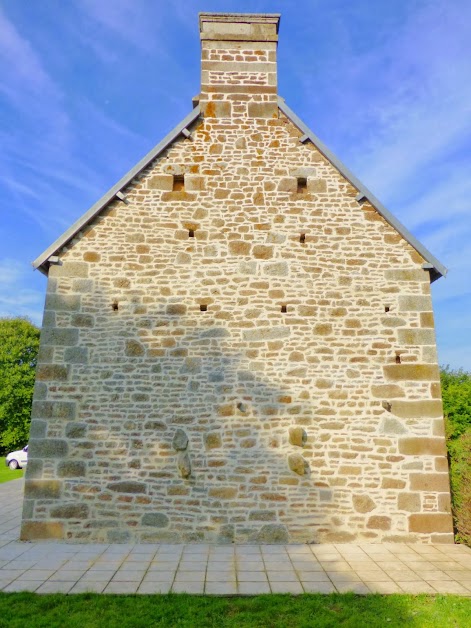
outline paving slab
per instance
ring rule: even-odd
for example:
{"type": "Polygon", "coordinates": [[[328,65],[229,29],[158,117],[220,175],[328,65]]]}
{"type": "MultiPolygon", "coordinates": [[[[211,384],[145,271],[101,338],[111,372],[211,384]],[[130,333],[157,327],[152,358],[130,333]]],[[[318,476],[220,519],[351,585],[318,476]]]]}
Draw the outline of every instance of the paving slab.
{"type": "Polygon", "coordinates": [[[406,593],[451,594],[471,597],[471,549],[461,545],[441,544],[372,544],[364,543],[305,545],[278,545],[138,544],[73,544],[62,542],[19,542],[19,536],[24,482],[20,479],[0,485],[0,591],[34,591],[40,594],[61,592],[67,594],[90,592],[109,594],[165,594],[169,592],[214,595],[255,595],[273,593],[288,593],[294,595],[309,593],[353,592],[359,594],[379,593],[383,594],[406,593]]]}

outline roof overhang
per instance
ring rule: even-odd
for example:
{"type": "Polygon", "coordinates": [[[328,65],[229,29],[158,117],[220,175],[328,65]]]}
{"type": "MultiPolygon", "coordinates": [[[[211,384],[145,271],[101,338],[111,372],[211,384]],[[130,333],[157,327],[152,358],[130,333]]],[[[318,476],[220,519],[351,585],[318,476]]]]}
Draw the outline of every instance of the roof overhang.
{"type": "MultiPolygon", "coordinates": [[[[117,199],[125,200],[122,191],[127,185],[171,144],[180,136],[189,137],[188,127],[202,115],[198,104],[169,134],[148,153],[79,219],[38,257],[31,265],[47,275],[50,261],[61,249],[111,202],[117,199]]],[[[422,268],[430,271],[431,282],[447,274],[447,268],[443,265],[407,230],[403,224],[384,207],[381,203],[350,171],[299,118],[286,104],[283,98],[279,97],[278,104],[280,111],[304,134],[300,141],[310,140],[314,145],[358,191],[357,199],[366,199],[380,214],[426,261],[422,268]]]]}
{"type": "Polygon", "coordinates": [[[434,257],[422,243],[417,240],[395,216],[385,208],[382,204],[355,176],[322,142],[300,119],[286,104],[283,98],[279,97],[278,102],[279,108],[286,116],[304,135],[301,139],[304,141],[310,140],[315,146],[337,169],[358,191],[357,199],[366,199],[390,225],[427,261],[423,266],[424,270],[429,270],[430,274],[431,282],[447,274],[448,270],[438,259],[434,257]]]}
{"type": "Polygon", "coordinates": [[[84,214],[65,232],[36,259],[32,263],[33,267],[47,274],[49,264],[48,260],[53,256],[90,222],[94,218],[102,211],[102,209],[117,198],[124,201],[123,189],[171,144],[180,136],[188,137],[187,127],[197,120],[200,116],[200,107],[196,106],[169,134],[148,153],[107,192],[84,214]]]}

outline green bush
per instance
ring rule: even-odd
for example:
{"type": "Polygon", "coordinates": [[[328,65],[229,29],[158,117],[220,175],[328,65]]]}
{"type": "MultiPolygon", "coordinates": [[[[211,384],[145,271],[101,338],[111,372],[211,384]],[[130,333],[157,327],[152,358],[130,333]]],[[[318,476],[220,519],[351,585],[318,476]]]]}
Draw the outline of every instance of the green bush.
{"type": "Polygon", "coordinates": [[[27,444],[29,435],[31,408],[40,332],[28,319],[15,318],[0,319],[0,454],[5,453],[23,447],[27,444]]]}
{"type": "Polygon", "coordinates": [[[441,370],[441,379],[447,441],[450,464],[453,515],[457,541],[471,546],[471,374],[461,369],[453,370],[448,366],[441,370]]]}

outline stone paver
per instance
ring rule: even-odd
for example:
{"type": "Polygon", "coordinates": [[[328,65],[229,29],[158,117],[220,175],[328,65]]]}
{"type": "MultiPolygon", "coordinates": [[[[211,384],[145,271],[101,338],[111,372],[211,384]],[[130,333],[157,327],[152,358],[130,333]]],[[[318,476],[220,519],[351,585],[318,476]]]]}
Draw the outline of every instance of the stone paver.
{"type": "Polygon", "coordinates": [[[291,594],[349,592],[360,594],[377,593],[383,594],[404,593],[454,594],[471,597],[471,549],[457,545],[380,544],[268,545],[224,546],[153,544],[146,545],[68,544],[62,542],[26,543],[18,541],[22,502],[23,480],[16,480],[0,485],[0,590],[7,592],[20,591],[34,591],[39,594],[52,593],[165,594],[170,592],[215,595],[256,595],[270,593],[287,593],[291,594]]]}

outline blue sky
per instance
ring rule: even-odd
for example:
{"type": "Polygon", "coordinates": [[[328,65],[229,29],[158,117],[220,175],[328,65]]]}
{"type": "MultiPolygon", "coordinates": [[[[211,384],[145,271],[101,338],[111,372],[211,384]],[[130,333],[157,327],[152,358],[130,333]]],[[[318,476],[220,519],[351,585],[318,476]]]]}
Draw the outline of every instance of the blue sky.
{"type": "Polygon", "coordinates": [[[46,284],[45,276],[31,270],[30,263],[191,110],[191,97],[199,92],[200,52],[197,13],[203,11],[280,12],[279,92],[302,119],[360,179],[451,272],[433,286],[440,363],[471,370],[471,282],[468,264],[471,260],[471,3],[467,0],[329,0],[270,1],[116,0],[43,0],[34,2],[0,1],[0,315],[27,315],[40,324],[46,284]]]}

